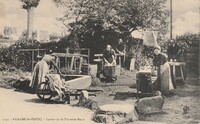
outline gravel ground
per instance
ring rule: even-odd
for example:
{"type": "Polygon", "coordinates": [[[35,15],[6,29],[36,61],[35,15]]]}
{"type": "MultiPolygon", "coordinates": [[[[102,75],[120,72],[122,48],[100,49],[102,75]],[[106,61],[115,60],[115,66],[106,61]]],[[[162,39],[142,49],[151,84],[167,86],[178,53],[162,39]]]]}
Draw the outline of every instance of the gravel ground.
{"type": "Polygon", "coordinates": [[[92,124],[94,123],[91,118],[92,118],[93,112],[88,109],[83,108],[75,107],[72,106],[67,104],[45,103],[38,99],[36,95],[22,93],[13,91],[14,90],[0,88],[0,96],[1,100],[0,107],[1,112],[0,113],[0,123],[3,124],[36,124],[34,123],[41,124],[62,124],[66,123],[73,124],[92,124]]]}
{"type": "MultiPolygon", "coordinates": [[[[180,84],[174,91],[172,95],[165,97],[165,101],[162,113],[154,114],[143,116],[139,119],[142,121],[161,122],[165,123],[180,124],[189,124],[187,123],[196,124],[200,124],[200,84],[198,80],[194,79],[190,79],[188,78],[185,84],[180,84]],[[190,110],[189,110],[187,114],[183,114],[183,107],[188,106],[190,110]]],[[[92,123],[91,118],[92,113],[90,110],[79,108],[74,108],[68,105],[64,104],[54,104],[41,103],[37,96],[23,93],[13,92],[9,90],[0,89],[1,93],[1,98],[4,98],[1,103],[1,109],[8,108],[4,111],[8,113],[1,113],[0,117],[5,118],[9,115],[9,118],[16,117],[16,113],[22,116],[22,117],[30,114],[41,116],[45,118],[48,117],[59,117],[60,114],[62,118],[67,117],[85,118],[86,123],[92,123]],[[8,93],[6,97],[5,93],[8,93]],[[57,116],[58,111],[60,113],[57,116]],[[25,106],[25,109],[22,108],[25,106]]],[[[135,77],[136,71],[132,72],[121,68],[121,74],[115,83],[107,82],[109,83],[102,82],[97,78],[93,78],[92,86],[91,89],[100,89],[104,92],[99,92],[96,97],[89,97],[98,102],[99,105],[112,104],[125,104],[130,103],[134,105],[136,99],[134,95],[136,91],[135,86],[135,77]]],[[[11,88],[11,86],[15,80],[17,76],[18,72],[15,73],[11,72],[0,72],[0,87],[11,88]],[[5,81],[9,81],[6,84],[5,81]]],[[[77,103],[77,100],[72,99],[71,102],[73,104],[77,103]]],[[[25,76],[29,74],[23,74],[22,75],[20,71],[20,75],[25,76]]]]}
{"type": "MultiPolygon", "coordinates": [[[[187,78],[185,84],[179,84],[177,87],[170,96],[165,97],[165,101],[162,113],[153,114],[145,116],[140,117],[140,120],[144,121],[161,122],[165,123],[182,124],[200,124],[200,83],[197,79],[193,78],[187,78]],[[190,110],[189,110],[187,114],[183,114],[183,107],[188,106],[190,110]]],[[[101,83],[95,87],[101,89],[105,92],[99,93],[96,98],[93,98],[101,105],[113,103],[120,104],[130,103],[134,104],[136,100],[134,93],[136,92],[135,85],[135,73],[137,72],[131,72],[126,70],[122,70],[121,76],[118,79],[116,83],[101,83]],[[120,93],[123,95],[118,95],[116,94],[120,93]]]]}

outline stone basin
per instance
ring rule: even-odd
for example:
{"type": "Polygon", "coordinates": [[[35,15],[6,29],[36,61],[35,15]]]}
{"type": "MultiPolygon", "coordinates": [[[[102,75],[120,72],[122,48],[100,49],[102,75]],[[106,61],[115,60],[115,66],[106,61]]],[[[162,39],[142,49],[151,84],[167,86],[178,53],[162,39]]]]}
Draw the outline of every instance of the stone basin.
{"type": "Polygon", "coordinates": [[[84,89],[88,88],[91,84],[92,79],[91,81],[91,76],[87,75],[66,75],[64,79],[65,80],[64,85],[65,86],[69,88],[70,89],[84,89]]]}

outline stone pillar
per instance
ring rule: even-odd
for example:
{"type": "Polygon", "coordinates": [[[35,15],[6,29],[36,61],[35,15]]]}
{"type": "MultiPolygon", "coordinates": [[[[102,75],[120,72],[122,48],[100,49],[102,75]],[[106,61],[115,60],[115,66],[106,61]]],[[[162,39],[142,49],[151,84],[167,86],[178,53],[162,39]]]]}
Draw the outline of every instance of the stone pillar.
{"type": "MultiPolygon", "coordinates": [[[[199,72],[198,74],[198,78],[200,80],[200,41],[198,42],[198,45],[199,45],[199,49],[198,48],[199,56],[198,57],[199,57],[199,62],[198,62],[199,64],[198,72],[199,72]]],[[[198,35],[199,38],[198,39],[200,39],[200,35],[198,35]]],[[[200,11],[200,8],[199,8],[199,11],[200,11]]],[[[200,18],[200,17],[199,18],[200,18]]],[[[200,82],[200,81],[199,82],[200,82]]]]}
{"type": "Polygon", "coordinates": [[[27,9],[27,14],[28,12],[27,21],[27,34],[28,38],[32,38],[33,25],[34,19],[34,7],[30,7],[28,8],[27,9]]]}

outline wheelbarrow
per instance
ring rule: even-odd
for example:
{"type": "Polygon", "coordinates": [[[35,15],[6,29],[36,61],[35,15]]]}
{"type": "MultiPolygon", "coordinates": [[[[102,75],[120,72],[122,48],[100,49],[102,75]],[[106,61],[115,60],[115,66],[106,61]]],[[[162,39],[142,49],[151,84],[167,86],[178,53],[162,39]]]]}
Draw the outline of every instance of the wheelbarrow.
{"type": "MultiPolygon", "coordinates": [[[[103,90],[90,90],[86,89],[91,85],[91,77],[87,75],[68,75],[64,76],[64,78],[65,82],[61,85],[64,87],[70,90],[64,91],[63,89],[63,93],[64,93],[66,97],[63,102],[63,103],[67,101],[68,104],[70,104],[70,97],[74,95],[77,100],[79,95],[80,96],[82,90],[85,90],[89,92],[88,96],[96,96],[95,92],[101,91],[103,90]]],[[[54,90],[52,88],[50,84],[49,78],[48,80],[45,76],[46,80],[45,82],[41,82],[37,87],[36,93],[39,98],[44,101],[48,101],[51,100],[52,97],[58,96],[58,93],[54,90]]]]}

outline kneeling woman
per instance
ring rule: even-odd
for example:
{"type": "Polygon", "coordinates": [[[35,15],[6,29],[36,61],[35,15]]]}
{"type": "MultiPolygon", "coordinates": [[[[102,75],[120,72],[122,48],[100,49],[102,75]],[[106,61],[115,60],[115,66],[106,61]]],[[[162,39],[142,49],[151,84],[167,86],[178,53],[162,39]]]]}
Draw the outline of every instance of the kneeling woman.
{"type": "Polygon", "coordinates": [[[154,53],[153,64],[155,69],[157,69],[157,85],[155,90],[159,90],[164,94],[168,94],[170,90],[174,89],[172,82],[170,71],[170,67],[168,62],[167,59],[167,55],[166,55],[163,53],[161,53],[161,49],[160,46],[156,46],[154,49],[154,53]]]}
{"type": "Polygon", "coordinates": [[[41,61],[37,62],[37,63],[34,68],[33,73],[32,79],[30,85],[30,86],[32,89],[32,93],[36,93],[37,92],[37,88],[39,84],[46,81],[45,79],[48,79],[49,81],[49,86],[52,91],[56,91],[59,97],[59,101],[63,101],[64,96],[65,98],[64,90],[65,92],[65,88],[62,83],[60,76],[62,75],[59,69],[55,63],[54,61],[55,57],[55,56],[50,55],[46,54],[47,55],[44,55],[41,61]],[[57,71],[58,74],[49,74],[50,72],[50,66],[52,63],[53,65],[57,71]]]}

